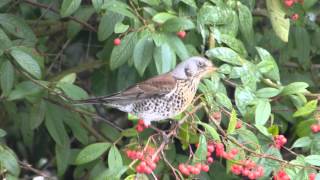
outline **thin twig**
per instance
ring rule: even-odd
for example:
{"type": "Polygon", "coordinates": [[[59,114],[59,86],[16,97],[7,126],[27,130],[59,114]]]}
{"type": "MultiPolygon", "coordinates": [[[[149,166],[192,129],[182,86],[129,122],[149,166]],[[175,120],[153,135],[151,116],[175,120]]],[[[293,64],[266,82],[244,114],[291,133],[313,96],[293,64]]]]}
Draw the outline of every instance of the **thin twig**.
{"type": "Polygon", "coordinates": [[[32,165],[31,165],[27,163],[22,161],[18,161],[19,164],[22,169],[27,169],[25,170],[31,171],[38,175],[49,179],[54,179],[52,178],[48,175],[49,174],[43,172],[40,170],[33,168],[32,165]]]}

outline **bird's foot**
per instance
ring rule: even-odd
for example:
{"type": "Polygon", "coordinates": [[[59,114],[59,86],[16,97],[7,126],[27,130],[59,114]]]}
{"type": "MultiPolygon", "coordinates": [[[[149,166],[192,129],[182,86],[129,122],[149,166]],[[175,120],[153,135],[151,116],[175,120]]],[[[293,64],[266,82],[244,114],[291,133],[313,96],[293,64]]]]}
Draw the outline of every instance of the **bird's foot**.
{"type": "Polygon", "coordinates": [[[156,131],[158,134],[161,134],[164,142],[167,143],[169,142],[169,138],[166,132],[165,131],[158,128],[152,125],[149,126],[149,127],[156,131]]]}

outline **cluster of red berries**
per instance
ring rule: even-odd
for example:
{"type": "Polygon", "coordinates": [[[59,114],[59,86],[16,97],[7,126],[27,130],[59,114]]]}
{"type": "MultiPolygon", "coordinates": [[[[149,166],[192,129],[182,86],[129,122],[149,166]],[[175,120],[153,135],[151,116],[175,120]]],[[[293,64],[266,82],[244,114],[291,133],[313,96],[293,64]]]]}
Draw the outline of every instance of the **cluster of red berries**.
{"type": "Polygon", "coordinates": [[[196,175],[200,174],[201,171],[208,172],[209,170],[209,165],[205,164],[197,163],[194,165],[190,165],[182,163],[180,163],[178,167],[179,171],[184,175],[187,176],[192,175],[196,175]]]}
{"type": "Polygon", "coordinates": [[[236,175],[241,175],[248,178],[248,179],[252,180],[257,179],[263,176],[264,174],[264,169],[262,166],[256,165],[257,164],[253,161],[248,159],[249,160],[244,160],[240,161],[240,165],[235,164],[231,166],[231,172],[236,175]]]}
{"type": "Polygon", "coordinates": [[[215,153],[217,157],[222,157],[228,160],[230,160],[234,158],[238,153],[238,149],[234,148],[232,149],[228,152],[225,151],[224,146],[222,143],[215,143],[215,153]]]}
{"type": "Polygon", "coordinates": [[[274,138],[274,144],[277,149],[279,149],[283,146],[284,146],[285,143],[286,145],[287,139],[284,137],[286,136],[280,135],[276,135],[274,138]]]}
{"type": "Polygon", "coordinates": [[[144,149],[145,150],[140,151],[132,150],[127,150],[126,153],[127,157],[133,160],[140,160],[140,162],[136,167],[136,171],[137,173],[146,174],[151,174],[156,168],[156,164],[160,159],[160,158],[157,154],[153,159],[154,152],[155,154],[155,149],[152,147],[149,146],[144,149]]]}
{"type": "Polygon", "coordinates": [[[145,127],[146,128],[148,127],[145,125],[143,120],[139,119],[136,127],[135,127],[137,132],[141,132],[144,131],[145,127]]]}
{"type": "Polygon", "coordinates": [[[273,177],[273,180],[290,180],[290,178],[286,173],[284,170],[282,170],[278,171],[273,177]]]}
{"type": "Polygon", "coordinates": [[[314,124],[310,126],[311,130],[313,133],[317,133],[320,132],[320,124],[314,124]]]}
{"type": "Polygon", "coordinates": [[[316,174],[314,173],[310,173],[309,176],[309,180],[315,180],[316,178],[316,174]]]}
{"type": "Polygon", "coordinates": [[[184,39],[186,35],[186,32],[184,31],[179,31],[176,33],[179,38],[184,39]]]}

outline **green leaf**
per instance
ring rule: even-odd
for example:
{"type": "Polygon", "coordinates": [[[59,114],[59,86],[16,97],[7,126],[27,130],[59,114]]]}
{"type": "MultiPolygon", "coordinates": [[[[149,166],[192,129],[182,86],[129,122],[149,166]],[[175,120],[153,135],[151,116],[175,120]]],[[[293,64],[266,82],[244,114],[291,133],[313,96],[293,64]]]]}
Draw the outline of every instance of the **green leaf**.
{"type": "MultiPolygon", "coordinates": [[[[80,7],[73,16],[76,17],[76,18],[85,22],[91,17],[94,12],[94,8],[87,6],[85,7],[80,7]]],[[[82,29],[82,25],[79,23],[71,20],[71,21],[68,22],[67,29],[67,35],[69,39],[71,39],[75,37],[81,30],[82,29]]]]}
{"type": "Polygon", "coordinates": [[[76,159],[75,162],[78,165],[87,163],[92,161],[98,158],[104,153],[108,150],[111,145],[110,143],[104,142],[102,143],[97,143],[91,144],[87,146],[83,149],[81,150],[76,159]]]}
{"type": "Polygon", "coordinates": [[[68,74],[62,77],[59,81],[60,82],[73,84],[75,82],[76,78],[76,73],[71,73],[69,74],[68,74]]]}
{"type": "Polygon", "coordinates": [[[252,14],[248,7],[240,3],[238,3],[238,9],[240,26],[240,30],[242,34],[245,39],[249,44],[253,44],[254,42],[254,33],[252,24],[253,22],[252,18],[252,14]]]}
{"type": "Polygon", "coordinates": [[[232,109],[232,103],[228,96],[226,94],[219,92],[215,94],[216,100],[217,102],[225,107],[230,110],[232,109]]]}
{"type": "Polygon", "coordinates": [[[266,0],[267,8],[267,9],[269,13],[272,26],[276,34],[282,41],[287,42],[288,42],[289,31],[290,25],[290,21],[287,17],[286,19],[286,12],[283,8],[283,6],[279,0],[268,0],[267,2],[266,0]]]}
{"type": "Polygon", "coordinates": [[[305,156],[305,161],[310,164],[316,166],[320,166],[320,155],[310,155],[306,157],[305,156]]]}
{"type": "Polygon", "coordinates": [[[0,128],[0,138],[1,138],[7,135],[7,132],[4,130],[0,128]]]}
{"type": "Polygon", "coordinates": [[[36,41],[36,37],[31,28],[27,25],[25,20],[22,19],[11,14],[0,14],[0,24],[4,29],[5,30],[16,37],[23,39],[29,40],[30,42],[35,43],[36,41]]]}
{"type": "Polygon", "coordinates": [[[15,155],[11,149],[9,149],[6,147],[0,146],[0,161],[1,167],[6,169],[12,174],[16,176],[18,176],[20,173],[20,168],[15,155]]]}
{"type": "Polygon", "coordinates": [[[115,12],[109,11],[104,15],[103,15],[100,21],[98,28],[98,39],[99,41],[103,41],[107,39],[114,31],[115,25],[119,22],[121,22],[124,18],[123,16],[115,12]]]}
{"type": "Polygon", "coordinates": [[[114,31],[116,33],[123,33],[127,31],[129,27],[130,26],[122,23],[123,22],[118,22],[115,24],[114,31]]]}
{"type": "Polygon", "coordinates": [[[0,57],[3,53],[3,52],[12,46],[12,43],[10,39],[7,35],[1,28],[0,26],[0,57]]]}
{"type": "Polygon", "coordinates": [[[167,42],[175,52],[181,60],[184,60],[190,57],[189,53],[185,45],[180,38],[176,37],[178,36],[167,35],[166,38],[167,42]]]}
{"type": "Polygon", "coordinates": [[[236,127],[237,121],[237,114],[235,110],[236,109],[232,109],[230,119],[229,117],[229,122],[227,130],[227,134],[229,134],[233,133],[236,127]]]}
{"type": "Polygon", "coordinates": [[[306,88],[310,86],[307,83],[303,82],[294,82],[284,87],[281,93],[281,95],[289,95],[294,94],[307,92],[306,88]]]}
{"type": "Polygon", "coordinates": [[[176,56],[174,53],[174,52],[166,42],[159,47],[157,47],[154,49],[153,56],[158,74],[162,74],[168,72],[175,67],[176,63],[176,56]]]}
{"type": "Polygon", "coordinates": [[[163,26],[162,24],[162,29],[167,32],[177,32],[181,30],[189,30],[195,28],[195,27],[194,23],[190,20],[186,18],[178,17],[176,18],[171,18],[164,22],[163,26]]]}
{"type": "Polygon", "coordinates": [[[229,48],[223,47],[216,47],[218,48],[208,49],[210,50],[206,51],[206,55],[211,58],[216,58],[220,60],[231,64],[237,65],[241,65],[245,62],[244,61],[239,54],[229,48]]]}
{"type": "Polygon", "coordinates": [[[57,87],[61,89],[67,96],[74,100],[77,100],[84,99],[88,98],[88,96],[87,92],[80,87],[70,83],[62,82],[58,82],[57,85],[57,87]]]}
{"type": "Polygon", "coordinates": [[[201,125],[202,125],[211,136],[215,141],[220,141],[220,139],[219,135],[216,130],[216,129],[209,125],[210,124],[205,123],[198,121],[200,122],[196,122],[201,125]]]}
{"type": "Polygon", "coordinates": [[[23,81],[15,86],[14,90],[11,91],[8,97],[8,100],[15,100],[23,98],[34,95],[41,92],[42,88],[35,84],[31,81],[23,81]]]}
{"type": "Polygon", "coordinates": [[[91,0],[92,2],[92,4],[94,8],[97,12],[100,12],[101,8],[102,10],[102,5],[106,3],[106,2],[110,0],[91,0]]]}
{"type": "Polygon", "coordinates": [[[194,155],[193,162],[194,163],[198,162],[202,162],[206,160],[207,150],[207,142],[205,137],[202,133],[199,138],[199,143],[198,143],[199,145],[194,155]]]}
{"type": "Polygon", "coordinates": [[[69,138],[64,125],[63,122],[63,109],[60,107],[51,103],[47,102],[46,106],[45,121],[45,125],[49,133],[53,139],[58,145],[63,146],[69,143],[69,138]]]}
{"type": "Polygon", "coordinates": [[[116,146],[112,146],[109,152],[108,157],[108,164],[110,169],[112,170],[116,170],[116,171],[120,169],[123,165],[122,158],[120,153],[116,146]]]}
{"type": "Polygon", "coordinates": [[[141,1],[146,3],[151,6],[159,6],[160,2],[160,0],[141,0],[141,1]]]}
{"type": "Polygon", "coordinates": [[[14,69],[10,61],[6,61],[2,63],[0,71],[0,77],[1,89],[3,93],[4,96],[7,96],[10,92],[13,87],[14,83],[15,77],[14,69]]]}
{"type": "Polygon", "coordinates": [[[217,25],[221,25],[231,23],[233,19],[233,15],[232,13],[233,11],[225,6],[217,6],[206,5],[202,6],[197,16],[198,20],[203,24],[217,25]]]}
{"type": "Polygon", "coordinates": [[[239,142],[240,142],[250,148],[254,150],[257,150],[257,148],[259,145],[260,144],[258,139],[256,135],[253,132],[243,128],[239,129],[236,130],[236,131],[239,136],[239,142]]]}
{"type": "Polygon", "coordinates": [[[66,145],[61,146],[57,144],[56,143],[55,149],[56,159],[58,172],[58,176],[63,176],[68,167],[69,163],[69,161],[71,154],[71,150],[69,146],[69,144],[64,144],[66,145]]]}
{"type": "Polygon", "coordinates": [[[310,59],[310,53],[312,48],[311,46],[311,42],[309,32],[303,27],[295,27],[293,32],[294,38],[296,49],[294,50],[296,53],[296,57],[297,57],[299,62],[303,67],[308,68],[310,64],[309,62],[306,62],[306,60],[310,59]]]}
{"type": "Polygon", "coordinates": [[[11,0],[2,0],[0,3],[0,8],[1,8],[8,4],[11,0]]]}
{"type": "Polygon", "coordinates": [[[297,110],[293,115],[293,117],[307,116],[308,115],[315,111],[317,108],[317,106],[318,100],[311,100],[302,107],[297,110]]]}
{"type": "Polygon", "coordinates": [[[259,70],[267,77],[271,79],[276,81],[280,81],[279,69],[277,64],[276,62],[270,53],[264,49],[259,47],[256,47],[257,50],[261,60],[262,60],[258,65],[259,70]]]}
{"type": "Polygon", "coordinates": [[[271,107],[270,102],[266,99],[264,100],[259,100],[257,106],[256,105],[255,116],[255,124],[260,125],[265,125],[265,124],[268,120],[271,114],[271,107]]]}
{"type": "Polygon", "coordinates": [[[69,16],[73,13],[80,7],[81,1],[82,0],[63,0],[60,11],[60,13],[62,17],[66,17],[69,16]]]}
{"type": "Polygon", "coordinates": [[[306,136],[307,137],[302,137],[296,140],[293,144],[291,148],[299,148],[306,147],[310,147],[312,141],[310,137],[306,136]]]}
{"type": "Polygon", "coordinates": [[[261,125],[255,125],[255,126],[259,131],[260,132],[267,137],[271,137],[273,135],[271,134],[270,134],[268,130],[265,126],[261,125]]]}
{"type": "Polygon", "coordinates": [[[81,123],[82,121],[81,117],[78,114],[65,111],[64,119],[63,119],[67,126],[71,129],[74,136],[77,140],[83,144],[88,144],[89,139],[87,130],[84,129],[81,123]]]}
{"type": "Polygon", "coordinates": [[[185,3],[185,4],[194,8],[198,8],[197,7],[195,0],[182,0],[180,1],[185,3]]]}
{"type": "Polygon", "coordinates": [[[176,16],[172,14],[165,12],[162,12],[158,13],[152,17],[152,19],[153,21],[161,24],[168,20],[172,18],[176,18],[176,16]]]}
{"type": "Polygon", "coordinates": [[[281,91],[279,89],[267,87],[268,88],[263,88],[258,90],[257,92],[256,90],[256,96],[262,98],[269,98],[277,96],[279,94],[280,94],[281,91]]]}
{"type": "Polygon", "coordinates": [[[113,12],[118,13],[125,16],[132,18],[137,20],[136,16],[133,14],[130,8],[127,4],[120,1],[115,0],[112,0],[108,1],[102,5],[102,9],[105,9],[113,12]]]}
{"type": "Polygon", "coordinates": [[[138,135],[138,134],[135,128],[128,128],[130,129],[126,129],[122,131],[121,130],[121,135],[125,137],[134,137],[138,135]]]}
{"type": "Polygon", "coordinates": [[[295,132],[298,136],[299,137],[303,137],[308,136],[311,132],[310,126],[315,123],[317,122],[313,119],[309,119],[311,120],[306,120],[299,122],[295,130],[295,132]]]}
{"type": "Polygon", "coordinates": [[[11,55],[22,68],[29,73],[38,79],[40,79],[42,75],[41,74],[41,70],[37,60],[34,59],[32,55],[29,54],[21,48],[19,47],[15,47],[11,49],[10,53],[11,55]]]}
{"type": "Polygon", "coordinates": [[[243,116],[244,115],[245,115],[247,110],[246,109],[247,106],[256,98],[255,96],[249,88],[236,87],[235,94],[235,102],[237,107],[243,116]]]}
{"type": "Polygon", "coordinates": [[[138,41],[134,49],[133,55],[133,59],[135,67],[137,70],[140,76],[143,76],[144,72],[149,64],[151,63],[154,48],[154,44],[152,38],[148,36],[145,36],[138,41]]]}
{"type": "Polygon", "coordinates": [[[111,71],[119,67],[129,60],[131,58],[137,39],[137,33],[133,32],[131,33],[130,33],[122,39],[122,41],[120,45],[113,48],[111,55],[110,64],[111,71]]]}
{"type": "Polygon", "coordinates": [[[30,117],[29,120],[29,124],[31,129],[34,130],[40,126],[45,118],[46,106],[46,104],[44,100],[41,100],[41,101],[35,104],[31,107],[30,117]]]}
{"type": "Polygon", "coordinates": [[[247,56],[247,52],[242,42],[234,37],[226,34],[221,34],[220,38],[221,42],[225,44],[229,47],[234,50],[238,53],[245,57],[247,56]]]}

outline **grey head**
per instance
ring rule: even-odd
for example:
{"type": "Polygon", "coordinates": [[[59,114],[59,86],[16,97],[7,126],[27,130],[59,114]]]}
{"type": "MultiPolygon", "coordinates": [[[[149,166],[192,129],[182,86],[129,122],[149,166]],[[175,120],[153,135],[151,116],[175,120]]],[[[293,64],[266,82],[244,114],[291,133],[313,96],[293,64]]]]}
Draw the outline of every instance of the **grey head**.
{"type": "Polygon", "coordinates": [[[175,69],[171,72],[174,77],[178,79],[188,79],[197,78],[201,79],[204,76],[218,69],[216,67],[215,68],[211,61],[203,57],[198,56],[194,56],[189,58],[177,65],[175,69]]]}

